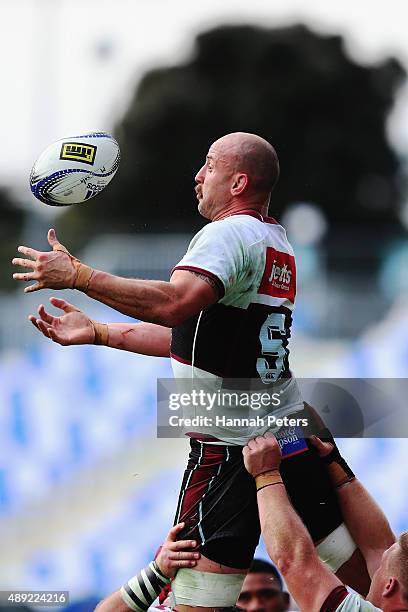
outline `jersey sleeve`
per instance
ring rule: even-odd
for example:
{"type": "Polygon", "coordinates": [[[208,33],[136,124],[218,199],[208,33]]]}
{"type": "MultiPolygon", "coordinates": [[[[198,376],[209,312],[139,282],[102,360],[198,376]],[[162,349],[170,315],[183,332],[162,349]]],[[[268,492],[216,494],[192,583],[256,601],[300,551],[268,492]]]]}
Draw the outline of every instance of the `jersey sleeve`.
{"type": "Polygon", "coordinates": [[[238,284],[246,274],[247,251],[242,233],[237,226],[227,220],[210,223],[200,230],[192,240],[186,253],[179,263],[173,268],[172,273],[176,270],[188,270],[206,275],[214,281],[219,289],[221,299],[230,289],[238,284]]]}
{"type": "Polygon", "coordinates": [[[356,594],[348,593],[347,589],[342,585],[334,589],[329,595],[321,608],[320,612],[380,612],[382,611],[356,594]]]}

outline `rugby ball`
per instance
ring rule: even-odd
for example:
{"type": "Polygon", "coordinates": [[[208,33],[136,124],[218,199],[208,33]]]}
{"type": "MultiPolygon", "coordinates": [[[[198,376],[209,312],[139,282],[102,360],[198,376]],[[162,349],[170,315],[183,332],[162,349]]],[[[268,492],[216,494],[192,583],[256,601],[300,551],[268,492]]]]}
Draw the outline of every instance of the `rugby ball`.
{"type": "Polygon", "coordinates": [[[103,132],[94,132],[62,139],[48,146],[35,162],[30,175],[30,188],[36,198],[47,205],[56,206],[66,206],[81,203],[92,198],[98,194],[107,186],[114,176],[119,166],[120,160],[120,149],[118,143],[110,134],[103,132]]]}

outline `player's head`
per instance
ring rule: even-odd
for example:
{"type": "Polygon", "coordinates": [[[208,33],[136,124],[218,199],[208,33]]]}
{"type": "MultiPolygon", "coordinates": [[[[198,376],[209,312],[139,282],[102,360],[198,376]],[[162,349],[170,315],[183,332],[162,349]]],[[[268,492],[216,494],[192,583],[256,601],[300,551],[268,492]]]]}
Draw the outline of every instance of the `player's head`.
{"type": "Polygon", "coordinates": [[[255,559],[251,566],[243,584],[239,598],[237,603],[237,607],[246,612],[284,612],[288,610],[289,602],[289,594],[283,591],[283,585],[281,577],[275,566],[268,562],[255,559]]]}
{"type": "Polygon", "coordinates": [[[224,136],[212,144],[208,152],[205,163],[195,177],[197,184],[196,190],[199,201],[199,210],[202,215],[210,220],[216,218],[224,211],[228,211],[238,204],[245,204],[249,207],[261,210],[268,205],[271,193],[279,177],[279,163],[277,155],[271,144],[262,138],[254,134],[239,132],[224,136]]]}
{"type": "Polygon", "coordinates": [[[383,553],[381,563],[373,577],[369,593],[367,598],[370,602],[379,607],[386,612],[389,610],[404,609],[408,609],[408,531],[402,534],[394,544],[383,553]]]}

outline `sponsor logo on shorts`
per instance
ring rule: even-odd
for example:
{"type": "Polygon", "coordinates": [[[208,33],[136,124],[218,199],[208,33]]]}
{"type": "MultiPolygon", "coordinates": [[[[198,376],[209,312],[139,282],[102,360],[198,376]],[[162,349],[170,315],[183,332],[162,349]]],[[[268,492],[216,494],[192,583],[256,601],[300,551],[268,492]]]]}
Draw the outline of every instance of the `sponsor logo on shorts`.
{"type": "Polygon", "coordinates": [[[300,427],[294,426],[292,427],[284,428],[280,430],[275,434],[282,453],[282,458],[285,458],[307,451],[308,447],[304,438],[300,427]]]}
{"type": "Polygon", "coordinates": [[[92,165],[94,164],[97,147],[93,145],[71,142],[65,142],[62,146],[60,156],[60,160],[71,160],[80,162],[92,165]]]}
{"type": "Polygon", "coordinates": [[[295,260],[293,256],[287,253],[278,251],[271,247],[267,247],[266,254],[266,259],[264,272],[258,293],[269,295],[275,297],[284,297],[294,303],[296,291],[296,271],[295,260]]]}

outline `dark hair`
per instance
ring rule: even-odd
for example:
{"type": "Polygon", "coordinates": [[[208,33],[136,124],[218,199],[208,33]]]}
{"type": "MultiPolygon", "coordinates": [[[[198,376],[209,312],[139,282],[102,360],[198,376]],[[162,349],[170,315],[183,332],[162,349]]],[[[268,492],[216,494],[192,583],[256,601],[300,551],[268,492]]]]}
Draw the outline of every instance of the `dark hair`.
{"type": "Polygon", "coordinates": [[[259,559],[254,559],[247,573],[268,573],[273,575],[276,579],[282,591],[283,589],[283,583],[282,578],[279,572],[275,566],[271,563],[267,561],[259,559]]]}

